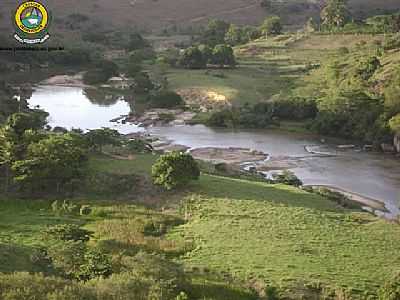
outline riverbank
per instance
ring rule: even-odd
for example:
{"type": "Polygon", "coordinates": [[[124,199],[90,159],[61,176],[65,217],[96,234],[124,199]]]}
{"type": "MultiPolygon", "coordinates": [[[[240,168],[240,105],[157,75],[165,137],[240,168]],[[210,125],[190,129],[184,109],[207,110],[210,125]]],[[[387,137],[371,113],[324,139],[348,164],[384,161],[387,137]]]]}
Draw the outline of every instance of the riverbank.
{"type": "Polygon", "coordinates": [[[84,72],[80,72],[74,75],[56,75],[51,77],[44,80],[39,83],[41,85],[53,86],[70,87],[79,87],[84,88],[93,87],[83,83],[83,76],[84,72]]]}

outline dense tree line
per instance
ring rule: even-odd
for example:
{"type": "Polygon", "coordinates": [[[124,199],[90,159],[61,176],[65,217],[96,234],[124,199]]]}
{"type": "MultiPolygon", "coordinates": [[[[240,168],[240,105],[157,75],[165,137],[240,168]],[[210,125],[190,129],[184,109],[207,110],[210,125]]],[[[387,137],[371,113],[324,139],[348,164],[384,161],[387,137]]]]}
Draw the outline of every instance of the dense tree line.
{"type": "Polygon", "coordinates": [[[180,58],[179,63],[180,66],[191,69],[202,69],[207,67],[207,65],[212,65],[217,66],[221,68],[226,67],[233,67],[236,65],[236,61],[233,49],[229,46],[224,44],[218,44],[213,49],[206,45],[201,45],[198,47],[193,46],[188,48],[184,50],[180,58]]]}

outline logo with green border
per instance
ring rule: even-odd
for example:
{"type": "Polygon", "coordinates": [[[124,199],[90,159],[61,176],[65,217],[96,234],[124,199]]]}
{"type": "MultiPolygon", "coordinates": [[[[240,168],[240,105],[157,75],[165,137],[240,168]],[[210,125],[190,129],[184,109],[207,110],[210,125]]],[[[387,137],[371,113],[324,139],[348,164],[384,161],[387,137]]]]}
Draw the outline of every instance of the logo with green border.
{"type": "Polygon", "coordinates": [[[51,16],[49,12],[45,6],[41,3],[37,1],[27,1],[18,6],[14,16],[14,23],[16,31],[14,38],[21,43],[26,44],[40,44],[46,42],[50,36],[48,32],[49,24],[50,26],[51,16]]]}

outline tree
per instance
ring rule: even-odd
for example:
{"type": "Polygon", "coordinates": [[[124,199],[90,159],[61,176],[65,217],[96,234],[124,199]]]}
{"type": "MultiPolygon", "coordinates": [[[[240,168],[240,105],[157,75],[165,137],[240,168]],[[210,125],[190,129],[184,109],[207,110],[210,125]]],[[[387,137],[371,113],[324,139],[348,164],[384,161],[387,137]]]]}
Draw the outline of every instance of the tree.
{"type": "Polygon", "coordinates": [[[174,189],[178,187],[181,187],[187,184],[192,180],[197,180],[200,175],[200,171],[197,163],[190,154],[186,154],[178,152],[171,152],[173,153],[166,154],[160,157],[152,167],[152,175],[154,184],[159,185],[163,187],[168,190],[174,189]]]}
{"type": "Polygon", "coordinates": [[[243,42],[246,42],[257,39],[261,37],[261,32],[258,27],[250,26],[245,26],[242,28],[243,36],[243,42]]]}
{"type": "Polygon", "coordinates": [[[138,33],[136,32],[130,34],[129,39],[128,47],[129,51],[131,51],[146,48],[148,45],[147,41],[138,33]]]}
{"type": "Polygon", "coordinates": [[[15,161],[12,165],[12,169],[15,173],[14,180],[23,186],[46,189],[56,187],[56,191],[60,192],[62,187],[64,187],[74,179],[78,179],[82,178],[84,174],[85,164],[87,160],[86,151],[85,147],[82,145],[82,141],[74,135],[67,134],[61,135],[49,135],[45,138],[37,142],[30,143],[27,149],[26,156],[21,160],[15,161]]]}
{"type": "Polygon", "coordinates": [[[143,70],[143,67],[139,64],[135,62],[130,62],[127,67],[126,72],[128,76],[133,78],[134,77],[143,70]]]}
{"type": "Polygon", "coordinates": [[[389,125],[393,132],[395,132],[400,133],[400,113],[398,114],[392,118],[391,119],[390,118],[389,125]]]}
{"type": "Polygon", "coordinates": [[[202,35],[201,40],[201,42],[210,46],[211,47],[224,43],[225,36],[230,26],[231,25],[225,22],[226,21],[218,20],[210,20],[205,30],[202,35]]]}
{"type": "Polygon", "coordinates": [[[206,67],[207,62],[202,53],[199,49],[198,47],[190,47],[186,49],[185,49],[181,57],[180,61],[180,65],[186,68],[193,69],[201,69],[206,67]]]}
{"type": "Polygon", "coordinates": [[[207,45],[201,44],[203,45],[199,45],[198,48],[202,54],[204,60],[206,64],[211,63],[212,59],[213,51],[213,49],[207,45]]]}
{"type": "Polygon", "coordinates": [[[318,99],[318,107],[319,111],[313,127],[323,134],[335,135],[346,138],[361,140],[367,142],[372,142],[371,136],[376,129],[378,117],[383,113],[383,105],[381,100],[370,96],[363,90],[343,89],[329,91],[325,97],[318,99]]]}
{"type": "Polygon", "coordinates": [[[233,46],[241,44],[247,42],[246,36],[244,36],[244,33],[242,29],[236,25],[232,24],[231,24],[225,36],[225,41],[228,45],[233,46]]]}
{"type": "Polygon", "coordinates": [[[90,147],[96,151],[102,152],[102,150],[103,146],[110,145],[116,146],[119,145],[120,141],[120,135],[118,131],[108,128],[104,128],[100,129],[91,130],[87,133],[85,135],[86,138],[90,147]]]}
{"type": "Polygon", "coordinates": [[[215,46],[213,51],[212,62],[213,64],[218,65],[221,67],[227,66],[231,66],[232,67],[236,65],[236,62],[234,54],[232,47],[229,46],[224,44],[223,44],[215,46]]]}
{"type": "Polygon", "coordinates": [[[111,77],[116,76],[119,74],[119,67],[114,62],[107,60],[100,60],[95,64],[95,68],[90,70],[84,74],[84,78],[83,79],[85,83],[90,84],[98,84],[103,83],[109,80],[111,77]]]}
{"type": "Polygon", "coordinates": [[[282,30],[281,20],[280,17],[276,16],[272,16],[267,18],[266,18],[261,26],[261,30],[264,35],[277,35],[281,34],[282,30]]]}
{"type": "Polygon", "coordinates": [[[305,31],[311,33],[311,32],[315,32],[317,29],[317,25],[312,17],[310,17],[307,22],[305,26],[305,31]]]}
{"type": "Polygon", "coordinates": [[[155,87],[147,72],[139,72],[134,76],[134,80],[135,84],[134,89],[135,92],[141,94],[147,93],[153,89],[155,87]]]}
{"type": "Polygon", "coordinates": [[[0,167],[5,175],[5,191],[8,191],[10,181],[12,173],[11,167],[15,161],[23,159],[27,151],[28,146],[30,142],[37,141],[42,138],[42,134],[38,133],[38,130],[42,129],[45,125],[48,114],[46,112],[39,110],[33,110],[30,114],[26,113],[17,113],[10,116],[4,126],[0,130],[0,167]]]}
{"type": "Polygon", "coordinates": [[[326,6],[322,9],[321,14],[322,25],[329,30],[336,28],[343,27],[347,22],[349,18],[349,14],[347,8],[347,0],[328,0],[326,6]]]}

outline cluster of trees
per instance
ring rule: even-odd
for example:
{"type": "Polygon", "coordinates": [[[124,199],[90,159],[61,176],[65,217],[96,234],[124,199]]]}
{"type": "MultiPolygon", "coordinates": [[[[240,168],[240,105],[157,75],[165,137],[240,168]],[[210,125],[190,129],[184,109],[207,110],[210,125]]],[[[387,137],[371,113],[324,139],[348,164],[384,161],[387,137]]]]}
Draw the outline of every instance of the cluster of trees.
{"type": "Polygon", "coordinates": [[[377,56],[367,56],[361,50],[358,54],[342,52],[340,59],[335,58],[325,63],[321,69],[317,71],[319,84],[315,87],[315,93],[318,112],[312,123],[312,128],[323,134],[339,136],[378,145],[382,143],[391,143],[394,133],[399,131],[396,125],[400,111],[400,69],[392,70],[383,87],[377,88],[374,75],[382,68],[381,57],[377,56]]]}
{"type": "MultiPolygon", "coordinates": [[[[79,130],[65,131],[67,130],[46,131],[45,127],[47,114],[42,111],[35,111],[30,113],[17,113],[10,116],[5,124],[0,129],[0,165],[2,184],[6,192],[29,193],[30,196],[40,196],[44,194],[72,194],[77,191],[89,191],[96,192],[101,191],[106,195],[111,189],[114,194],[132,190],[132,187],[137,181],[135,176],[112,176],[108,173],[92,174],[87,166],[89,152],[101,153],[105,146],[120,147],[134,153],[153,151],[147,144],[124,139],[117,131],[107,128],[91,130],[85,133],[79,130]]],[[[153,176],[155,184],[171,189],[182,186],[191,180],[198,179],[200,172],[196,163],[190,155],[178,153],[173,153],[162,156],[153,167],[153,176]]],[[[170,99],[175,104],[180,103],[181,99],[172,94],[166,94],[160,98],[170,99]]],[[[159,99],[160,105],[165,105],[164,100],[159,99]]]]}
{"type": "Polygon", "coordinates": [[[225,44],[219,44],[212,48],[206,45],[194,46],[188,48],[184,50],[180,58],[179,63],[180,66],[191,69],[199,69],[206,68],[209,64],[218,66],[222,68],[227,66],[229,67],[233,67],[236,65],[236,61],[234,53],[232,47],[225,44]]]}
{"type": "Polygon", "coordinates": [[[249,41],[257,39],[264,35],[274,35],[281,34],[283,28],[280,17],[276,16],[268,16],[261,25],[257,27],[253,26],[241,26],[228,23],[222,20],[211,20],[201,34],[199,39],[195,42],[206,45],[210,47],[214,47],[220,44],[226,44],[233,46],[248,43],[249,41]]]}
{"type": "Polygon", "coordinates": [[[298,98],[277,100],[253,105],[246,104],[238,108],[232,108],[226,109],[212,113],[206,122],[209,126],[218,127],[235,127],[258,128],[266,128],[273,125],[278,125],[280,119],[305,120],[315,118],[317,111],[317,105],[315,101],[296,97],[298,98]]]}
{"type": "Polygon", "coordinates": [[[43,131],[46,121],[47,114],[42,111],[35,111],[31,113],[17,113],[10,116],[4,126],[0,128],[0,167],[5,175],[4,178],[4,186],[6,191],[8,191],[11,183],[15,183],[20,191],[29,191],[31,195],[46,191],[54,191],[59,192],[65,188],[72,189],[82,177],[84,168],[87,158],[86,154],[87,152],[85,142],[79,134],[72,133],[60,134],[48,134],[43,131]]]}
{"type": "Polygon", "coordinates": [[[320,18],[320,26],[312,19],[309,20],[306,27],[311,31],[316,30],[318,26],[322,31],[335,32],[339,31],[352,33],[356,32],[371,33],[397,33],[400,29],[400,14],[391,14],[374,16],[366,19],[367,20],[354,20],[348,8],[348,0],[328,0],[321,11],[320,18]]]}

